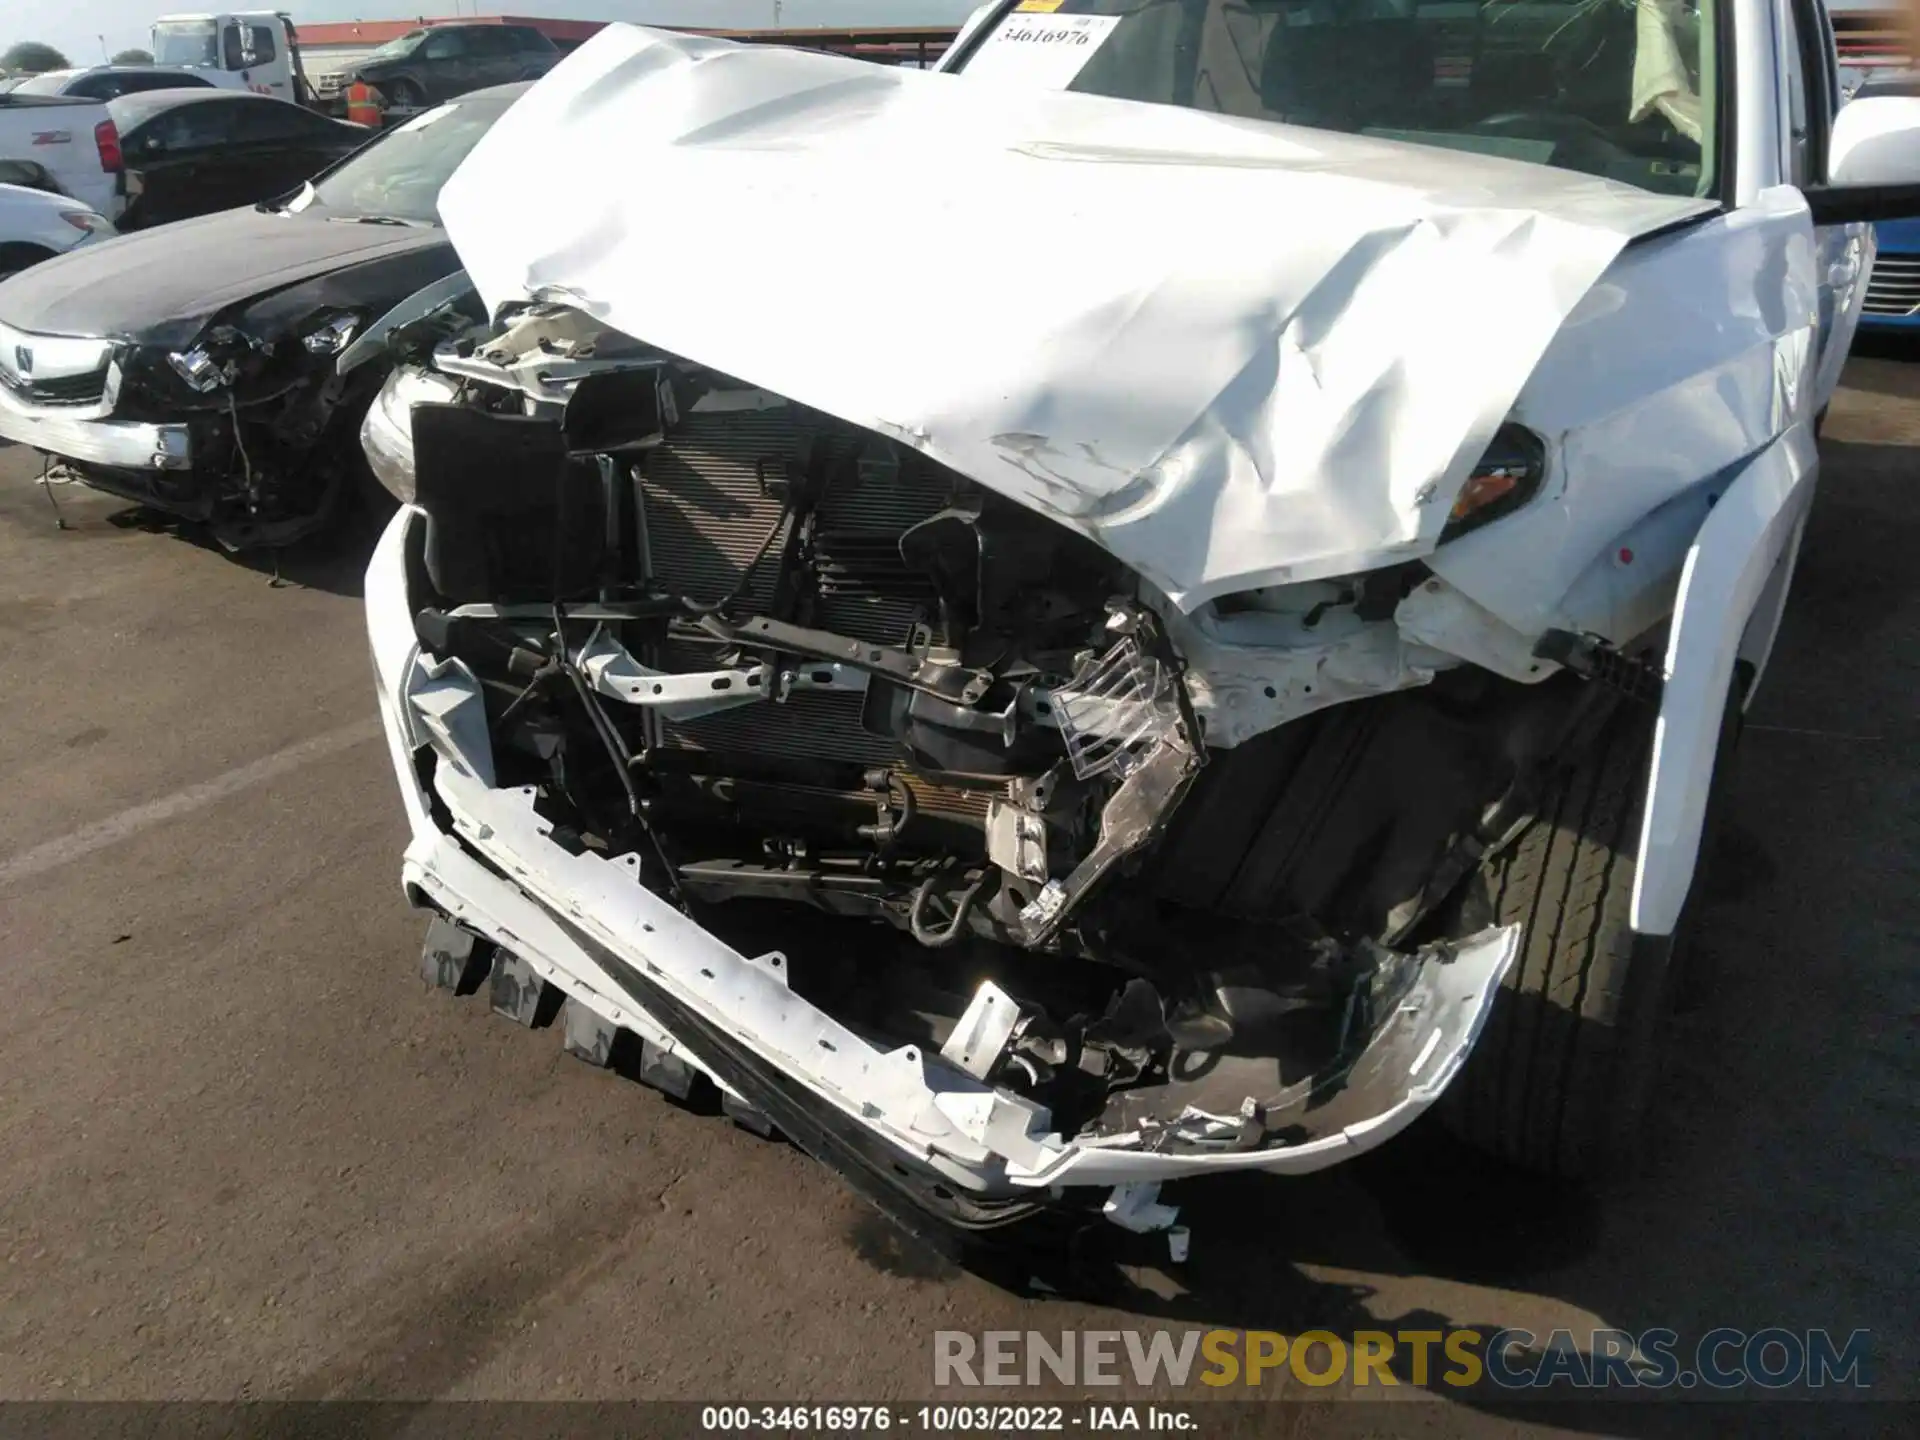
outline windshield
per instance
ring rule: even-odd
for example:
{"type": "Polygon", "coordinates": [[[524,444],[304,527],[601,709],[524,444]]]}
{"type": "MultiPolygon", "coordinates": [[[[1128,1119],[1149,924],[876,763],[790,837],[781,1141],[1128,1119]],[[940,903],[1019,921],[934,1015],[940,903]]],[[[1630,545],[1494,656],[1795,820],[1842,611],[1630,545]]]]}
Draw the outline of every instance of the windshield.
{"type": "Polygon", "coordinates": [[[375,48],[367,54],[366,61],[373,61],[393,59],[405,56],[426,35],[426,30],[415,30],[375,48]]]}
{"type": "Polygon", "coordinates": [[[1661,193],[1705,196],[1714,188],[1715,0],[1146,0],[1024,0],[985,33],[956,69],[997,83],[1037,85],[1477,152],[1595,174],[1661,193]]]}
{"type": "Polygon", "coordinates": [[[506,109],[511,98],[469,98],[434,109],[390,131],[316,180],[306,206],[352,218],[397,220],[438,225],[437,200],[441,187],[483,134],[506,109]]]}
{"type": "Polygon", "coordinates": [[[172,21],[155,24],[152,32],[154,62],[159,65],[218,68],[217,28],[213,20],[201,21],[172,21]]]}

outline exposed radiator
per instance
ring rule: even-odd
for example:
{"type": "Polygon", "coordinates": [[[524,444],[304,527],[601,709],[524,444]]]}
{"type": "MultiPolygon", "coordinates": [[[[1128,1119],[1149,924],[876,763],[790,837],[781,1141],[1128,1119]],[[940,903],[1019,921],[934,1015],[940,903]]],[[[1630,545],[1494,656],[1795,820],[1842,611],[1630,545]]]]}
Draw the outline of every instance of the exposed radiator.
{"type": "MultiPolygon", "coordinates": [[[[802,411],[782,408],[692,413],[675,427],[667,442],[647,455],[641,483],[648,558],[652,578],[697,601],[714,601],[732,590],[782,513],[782,500],[764,484],[801,451],[802,411]]],[[[933,614],[932,584],[900,559],[900,533],[944,507],[950,499],[952,476],[925,458],[845,426],[821,432],[815,419],[813,443],[833,445],[842,458],[815,514],[814,545],[819,601],[808,623],[822,629],[892,646],[907,643],[914,625],[933,614]],[[852,457],[863,443],[878,463],[854,464],[852,457]]],[[[873,766],[895,758],[895,744],[860,728],[861,696],[826,692],[798,692],[784,704],[764,703],[662,727],[662,741],[670,746],[755,754],[780,754],[873,766]]],[[[769,604],[785,535],[781,534],[755,569],[733,609],[744,614],[769,604]]],[[[710,667],[713,653],[693,645],[674,645],[662,659],[667,669],[680,671],[710,667]]]]}
{"type": "Polygon", "coordinates": [[[783,703],[765,702],[736,708],[691,721],[662,725],[662,740],[666,745],[730,753],[777,754],[871,766],[887,763],[897,754],[893,740],[866,732],[860,725],[862,697],[856,694],[800,691],[783,703]]]}

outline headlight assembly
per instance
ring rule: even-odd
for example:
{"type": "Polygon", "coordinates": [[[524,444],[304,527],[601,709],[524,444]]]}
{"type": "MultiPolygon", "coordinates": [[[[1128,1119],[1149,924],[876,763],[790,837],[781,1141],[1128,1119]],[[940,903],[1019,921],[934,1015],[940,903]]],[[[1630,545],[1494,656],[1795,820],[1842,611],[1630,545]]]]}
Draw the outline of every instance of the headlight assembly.
{"type": "Polygon", "coordinates": [[[1502,425],[1458,493],[1437,543],[1443,543],[1519,509],[1537,493],[1545,472],[1545,446],[1539,437],[1525,427],[1511,422],[1502,425]]]}
{"type": "Polygon", "coordinates": [[[186,351],[170,353],[167,358],[170,366],[190,388],[199,393],[209,394],[231,383],[236,369],[231,361],[224,364],[217,363],[203,346],[186,351]]]}
{"type": "Polygon", "coordinates": [[[189,349],[167,354],[168,364],[192,390],[202,394],[210,394],[233,386],[243,366],[251,367],[270,353],[270,348],[232,325],[219,325],[207,331],[199,343],[189,349]]]}
{"type": "Polygon", "coordinates": [[[360,328],[361,316],[346,311],[329,317],[302,336],[302,344],[309,353],[318,356],[336,355],[346,348],[360,328]]]}

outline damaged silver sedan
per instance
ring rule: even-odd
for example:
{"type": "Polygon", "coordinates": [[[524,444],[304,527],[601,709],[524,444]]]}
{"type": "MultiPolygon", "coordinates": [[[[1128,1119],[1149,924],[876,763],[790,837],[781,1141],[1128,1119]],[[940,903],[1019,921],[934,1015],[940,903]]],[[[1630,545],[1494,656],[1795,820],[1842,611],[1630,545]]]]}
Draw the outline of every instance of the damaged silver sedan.
{"type": "MultiPolygon", "coordinates": [[[[985,1233],[1051,1207],[1179,1233],[1159,1182],[1235,1169],[1313,1171],[1388,1139],[1468,1072],[1447,1109],[1471,1140],[1540,1169],[1589,1174],[1615,1155],[1648,1097],[1651,1026],[1681,926],[1716,762],[1770,646],[1813,480],[1812,427],[1848,343],[1859,288],[1815,250],[1859,258],[1838,175],[1814,200],[1747,202],[1758,164],[1674,120],[1720,104],[1691,90],[1616,126],[1604,179],[1546,149],[1498,159],[1448,94],[1422,117],[1307,117],[1331,22],[1269,27],[1251,49],[1231,43],[1248,16],[1211,0],[1147,8],[1072,1],[1047,11],[982,10],[937,75],[611,26],[531,91],[448,183],[441,212],[491,323],[473,328],[442,291],[378,327],[400,360],[362,432],[373,468],[405,502],[371,563],[366,595],[383,715],[412,830],[404,883],[433,921],[426,973],[530,1020],[562,1003],[569,1047],[679,1094],[710,1082],[742,1122],[784,1132],[917,1229],[985,1233]],[[623,193],[581,189],[594,135],[618,132],[640,178],[623,193]],[[1267,56],[1204,114],[1168,68],[1242,66],[1267,56]],[[1013,32],[1038,25],[1088,53],[1037,74],[1013,32]],[[931,314],[877,304],[917,274],[947,287],[931,314]],[[1733,262],[1759,265],[1768,304],[1725,302],[1733,262]],[[930,189],[875,191],[908,158],[930,189]],[[1189,14],[1199,50],[1156,24],[1160,9],[1189,14]]],[[[1700,26],[1746,24],[1735,2],[1673,13],[1700,26]]]]}

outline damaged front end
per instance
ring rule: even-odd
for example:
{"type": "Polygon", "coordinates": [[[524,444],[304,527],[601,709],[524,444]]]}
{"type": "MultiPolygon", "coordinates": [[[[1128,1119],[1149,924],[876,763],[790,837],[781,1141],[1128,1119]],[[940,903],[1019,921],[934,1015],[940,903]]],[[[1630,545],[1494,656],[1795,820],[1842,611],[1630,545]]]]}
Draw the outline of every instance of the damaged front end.
{"type": "MultiPolygon", "coordinates": [[[[88,307],[70,301],[70,290],[48,281],[18,306],[35,328],[0,325],[0,436],[45,452],[56,474],[206,527],[228,549],[286,546],[326,526],[364,490],[375,493],[359,441],[360,422],[389,368],[378,346],[351,367],[343,362],[395,299],[444,271],[451,254],[443,244],[389,242],[390,253],[348,265],[336,251],[344,240],[329,226],[319,256],[296,255],[298,267],[327,266],[321,273],[278,287],[244,273],[225,287],[245,297],[207,308],[183,298],[214,279],[164,288],[139,304],[112,290],[88,307]],[[57,325],[96,332],[87,336],[43,334],[57,325]]],[[[313,237],[270,229],[285,217],[244,215],[264,228],[246,233],[261,249],[313,237]]]]}
{"type": "Polygon", "coordinates": [[[374,469],[407,501],[376,553],[366,591],[386,724],[412,817],[408,889],[501,963],[567,996],[570,1025],[637,1037],[657,1074],[714,1080],[737,1114],[779,1127],[905,1219],[976,1230],[1039,1204],[1099,1202],[1129,1228],[1165,1228],[1175,1217],[1138,1186],[1227,1168],[1312,1171],[1384,1140],[1429,1106],[1462,1063],[1516,945],[1513,931],[1432,924],[1450,885],[1511,818],[1503,808],[1577,708],[1563,690],[1436,673],[1457,662],[1400,638],[1391,615],[1422,578],[1415,569],[1252,592],[1188,616],[1103,547],[905,444],[638,342],[564,305],[532,304],[398,368],[367,418],[374,469]]]}
{"type": "Polygon", "coordinates": [[[357,421],[381,378],[369,373],[349,377],[336,373],[336,359],[365,322],[360,310],[323,306],[284,325],[254,314],[210,323],[185,346],[125,345],[114,362],[109,410],[115,426],[147,425],[181,437],[173,452],[139,466],[76,444],[54,453],[73,479],[207,527],[226,549],[285,546],[326,525],[350,497],[366,466],[357,442],[357,421]]]}

